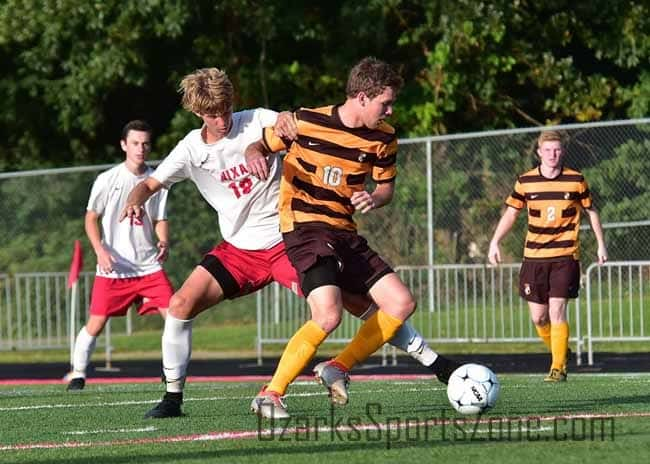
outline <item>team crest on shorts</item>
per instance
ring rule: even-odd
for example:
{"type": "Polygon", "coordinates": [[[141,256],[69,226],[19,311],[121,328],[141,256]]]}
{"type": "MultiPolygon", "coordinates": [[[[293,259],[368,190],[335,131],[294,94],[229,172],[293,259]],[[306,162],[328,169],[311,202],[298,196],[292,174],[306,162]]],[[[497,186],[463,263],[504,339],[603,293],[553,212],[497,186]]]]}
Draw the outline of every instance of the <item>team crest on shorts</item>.
{"type": "Polygon", "coordinates": [[[525,283],[524,286],[524,291],[525,295],[530,295],[531,293],[531,287],[529,283],[525,283]]]}

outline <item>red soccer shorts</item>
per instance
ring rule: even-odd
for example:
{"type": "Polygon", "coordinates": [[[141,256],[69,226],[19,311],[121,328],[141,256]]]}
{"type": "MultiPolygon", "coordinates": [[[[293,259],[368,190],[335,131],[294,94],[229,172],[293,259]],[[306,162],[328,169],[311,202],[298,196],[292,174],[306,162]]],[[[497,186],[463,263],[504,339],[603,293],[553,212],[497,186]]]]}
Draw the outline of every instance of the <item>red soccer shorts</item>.
{"type": "Polygon", "coordinates": [[[159,311],[158,308],[168,308],[170,299],[173,293],[173,288],[165,272],[161,270],[151,274],[139,277],[123,278],[108,278],[100,276],[95,277],[91,298],[90,311],[91,315],[111,317],[126,315],[130,305],[136,302],[138,313],[142,315],[159,311]]]}
{"type": "Polygon", "coordinates": [[[200,265],[208,270],[219,283],[223,290],[226,298],[233,298],[254,292],[275,280],[283,286],[301,295],[297,273],[286,255],[284,244],[280,243],[268,250],[242,250],[227,242],[221,242],[206,255],[200,265]]]}

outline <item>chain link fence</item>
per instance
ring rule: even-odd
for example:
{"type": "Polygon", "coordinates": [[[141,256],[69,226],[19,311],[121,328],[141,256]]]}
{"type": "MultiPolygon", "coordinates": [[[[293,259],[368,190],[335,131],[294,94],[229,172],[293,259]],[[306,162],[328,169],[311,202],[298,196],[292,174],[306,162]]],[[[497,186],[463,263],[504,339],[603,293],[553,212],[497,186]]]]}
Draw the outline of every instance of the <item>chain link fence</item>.
{"type": "MultiPolygon", "coordinates": [[[[536,141],[541,129],[531,128],[402,140],[398,157],[399,168],[395,196],[390,206],[359,217],[360,231],[380,253],[396,265],[420,265],[478,263],[486,262],[487,246],[504,207],[504,201],[513,188],[517,176],[537,165],[536,141]]],[[[647,180],[650,167],[650,119],[571,125],[552,127],[565,133],[566,165],[582,171],[588,182],[604,226],[610,259],[625,260],[650,257],[650,191],[647,180]]],[[[517,262],[522,257],[527,218],[522,214],[511,232],[502,243],[502,253],[508,262],[517,262]]],[[[581,233],[583,265],[594,260],[596,245],[592,232],[581,233]]]]}
{"type": "MultiPolygon", "coordinates": [[[[517,176],[536,165],[536,139],[541,129],[531,128],[402,140],[398,157],[398,176],[394,199],[389,206],[357,217],[361,234],[394,266],[405,266],[485,263],[488,243],[503,209],[504,200],[511,191],[517,176]]],[[[635,120],[553,127],[566,134],[566,164],[585,173],[604,225],[610,260],[650,259],[650,191],[647,178],[650,171],[650,118],[635,120]]],[[[0,213],[4,219],[0,224],[0,272],[5,282],[18,273],[41,272],[64,272],[68,268],[74,240],[81,238],[89,251],[83,228],[83,219],[91,185],[97,175],[109,165],[0,174],[0,213]]],[[[203,254],[220,238],[215,213],[202,199],[194,185],[188,180],[173,187],[168,201],[173,251],[166,268],[174,284],[179,285],[203,254]]],[[[502,243],[502,254],[507,262],[517,263],[521,257],[527,222],[523,213],[514,229],[502,243]]],[[[590,230],[581,233],[583,268],[595,258],[596,243],[590,230]]],[[[2,308],[5,316],[0,326],[0,342],[14,335],[16,325],[6,318],[9,308],[2,308]]],[[[94,254],[87,252],[85,270],[91,271],[95,263],[94,254]]],[[[3,284],[7,296],[5,306],[10,307],[16,303],[3,284]]],[[[51,324],[61,323],[53,318],[51,324]]]]}

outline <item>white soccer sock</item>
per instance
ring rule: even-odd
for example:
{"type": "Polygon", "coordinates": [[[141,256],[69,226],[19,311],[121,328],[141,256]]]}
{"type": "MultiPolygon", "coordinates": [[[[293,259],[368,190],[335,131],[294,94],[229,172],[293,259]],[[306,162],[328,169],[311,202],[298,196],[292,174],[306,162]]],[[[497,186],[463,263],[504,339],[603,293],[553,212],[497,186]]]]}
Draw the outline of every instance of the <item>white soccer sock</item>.
{"type": "Polygon", "coordinates": [[[90,335],[84,326],[79,332],[75,341],[73,356],[73,370],[70,378],[86,378],[86,370],[95,347],[97,337],[90,335]]]}
{"type": "Polygon", "coordinates": [[[400,328],[393,338],[388,343],[406,352],[412,357],[426,367],[431,366],[438,356],[439,355],[429,347],[421,335],[407,320],[400,328]]]}
{"type": "Polygon", "coordinates": [[[162,352],[163,374],[166,380],[166,386],[167,392],[174,393],[181,393],[183,390],[187,368],[190,360],[192,345],[192,319],[188,320],[179,320],[167,313],[162,338],[162,352]]]}

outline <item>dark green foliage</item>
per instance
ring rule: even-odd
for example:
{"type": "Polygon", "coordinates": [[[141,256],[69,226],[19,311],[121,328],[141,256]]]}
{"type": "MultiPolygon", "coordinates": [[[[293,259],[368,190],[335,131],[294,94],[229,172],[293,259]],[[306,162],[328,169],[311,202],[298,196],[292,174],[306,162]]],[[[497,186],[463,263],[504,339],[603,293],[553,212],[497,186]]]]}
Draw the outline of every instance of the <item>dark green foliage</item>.
{"type": "Polygon", "coordinates": [[[180,77],[198,67],[218,66],[227,70],[238,90],[238,107],[270,106],[279,110],[341,101],[348,68],[364,55],[376,55],[398,66],[406,81],[394,120],[401,136],[450,133],[537,124],[647,116],[650,105],[650,12],[645,2],[513,2],[506,0],[487,2],[437,0],[346,2],[340,0],[326,3],[240,0],[221,2],[186,0],[134,2],[111,0],[102,2],[7,0],[0,7],[0,170],[13,170],[113,162],[119,158],[117,139],[122,124],[135,117],[150,119],[159,137],[159,152],[166,153],[195,120],[179,108],[176,90],[180,77]]]}

